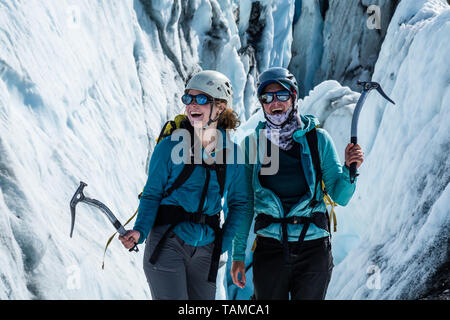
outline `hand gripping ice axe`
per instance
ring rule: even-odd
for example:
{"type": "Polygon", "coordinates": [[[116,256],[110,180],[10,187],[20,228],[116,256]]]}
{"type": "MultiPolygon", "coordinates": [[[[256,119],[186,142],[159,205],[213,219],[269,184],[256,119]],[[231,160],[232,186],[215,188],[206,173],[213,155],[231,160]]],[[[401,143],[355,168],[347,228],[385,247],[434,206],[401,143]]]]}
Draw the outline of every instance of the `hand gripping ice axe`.
{"type": "MultiPolygon", "coordinates": [[[[71,224],[70,237],[72,237],[75,222],[76,210],[76,206],[79,202],[83,202],[99,209],[104,212],[107,217],[121,236],[124,236],[127,232],[126,230],[120,222],[111,211],[108,207],[101,202],[95,199],[87,198],[83,193],[83,189],[88,185],[81,181],[80,184],[70,202],[71,216],[71,224]]],[[[136,242],[134,247],[128,250],[137,252],[139,251],[136,242]]]]}
{"type": "MultiPolygon", "coordinates": [[[[378,91],[381,95],[383,97],[390,102],[395,105],[395,102],[388,97],[384,92],[381,87],[379,83],[375,82],[370,82],[358,81],[357,84],[363,86],[363,90],[358,101],[353,114],[351,126],[351,141],[355,146],[357,143],[357,128],[359,116],[361,110],[369,92],[374,89],[378,91]]],[[[357,163],[355,162],[350,164],[350,182],[353,184],[357,175],[356,171],[356,167],[357,163]]]]}

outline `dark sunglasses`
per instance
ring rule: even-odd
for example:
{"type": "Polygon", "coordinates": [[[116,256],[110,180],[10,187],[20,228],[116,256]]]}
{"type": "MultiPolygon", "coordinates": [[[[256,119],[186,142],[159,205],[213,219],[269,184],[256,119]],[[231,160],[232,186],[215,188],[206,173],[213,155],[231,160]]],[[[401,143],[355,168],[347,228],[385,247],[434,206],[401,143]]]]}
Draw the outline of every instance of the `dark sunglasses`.
{"type": "Polygon", "coordinates": [[[290,95],[289,91],[285,90],[280,90],[282,91],[272,92],[267,92],[261,95],[259,99],[260,99],[260,101],[267,104],[273,102],[274,100],[275,95],[277,99],[277,100],[283,102],[288,101],[290,97],[290,95]]]}
{"type": "Polygon", "coordinates": [[[187,105],[191,104],[194,99],[198,105],[203,105],[205,104],[213,101],[213,99],[209,98],[207,95],[203,94],[194,95],[188,94],[184,94],[181,98],[183,104],[187,105]]]}

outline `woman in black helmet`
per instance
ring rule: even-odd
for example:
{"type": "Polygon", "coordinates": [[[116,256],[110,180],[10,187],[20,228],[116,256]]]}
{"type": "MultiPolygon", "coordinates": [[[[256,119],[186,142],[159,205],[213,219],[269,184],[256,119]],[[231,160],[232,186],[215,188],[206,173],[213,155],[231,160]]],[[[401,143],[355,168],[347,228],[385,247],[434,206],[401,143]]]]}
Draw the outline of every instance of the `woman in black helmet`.
{"type": "Polygon", "coordinates": [[[320,123],[313,115],[298,115],[296,103],[298,88],[295,78],[286,68],[270,68],[260,75],[257,95],[263,108],[266,121],[260,122],[254,133],[246,138],[246,146],[253,142],[257,147],[256,155],[271,153],[272,163],[277,159],[275,174],[265,174],[266,161],[255,158],[247,152],[246,178],[254,196],[252,200],[253,211],[242,221],[233,241],[233,247],[231,275],[235,284],[242,288],[245,284],[245,252],[249,230],[255,214],[256,245],[253,256],[253,266],[254,298],[259,299],[324,299],[333,267],[330,240],[329,219],[323,198],[324,190],[320,187],[323,180],[326,189],[333,200],[340,205],[346,205],[354,193],[355,185],[349,181],[349,164],[355,161],[358,168],[363,161],[364,155],[359,145],[349,144],[345,151],[345,164],[341,165],[330,135],[324,130],[315,127],[320,123]],[[272,157],[277,151],[279,157],[272,157]]]}

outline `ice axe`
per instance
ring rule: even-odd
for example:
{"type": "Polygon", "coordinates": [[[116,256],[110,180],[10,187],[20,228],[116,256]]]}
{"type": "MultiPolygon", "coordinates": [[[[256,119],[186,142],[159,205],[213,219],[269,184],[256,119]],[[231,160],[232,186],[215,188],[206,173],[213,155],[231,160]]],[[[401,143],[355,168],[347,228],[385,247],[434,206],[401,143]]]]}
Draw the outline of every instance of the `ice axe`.
{"type": "MultiPolygon", "coordinates": [[[[108,207],[101,202],[95,199],[87,198],[83,193],[83,189],[88,185],[81,181],[80,184],[70,202],[71,216],[71,224],[70,237],[72,237],[75,222],[76,210],[76,206],[79,202],[83,202],[87,204],[95,207],[99,209],[104,212],[107,217],[111,222],[117,231],[121,235],[119,236],[124,236],[127,232],[126,230],[120,222],[111,211],[108,207]]],[[[136,242],[134,247],[128,250],[137,252],[139,251],[136,242]]]]}
{"type": "MultiPolygon", "coordinates": [[[[381,95],[383,97],[390,102],[395,105],[395,102],[388,97],[381,88],[380,84],[376,82],[372,82],[358,81],[357,84],[363,86],[363,90],[358,101],[353,114],[351,126],[351,143],[355,145],[357,144],[357,126],[360,112],[367,97],[370,91],[374,89],[378,91],[381,95]]],[[[357,162],[350,163],[350,182],[353,184],[357,175],[356,172],[356,168],[357,162]]]]}

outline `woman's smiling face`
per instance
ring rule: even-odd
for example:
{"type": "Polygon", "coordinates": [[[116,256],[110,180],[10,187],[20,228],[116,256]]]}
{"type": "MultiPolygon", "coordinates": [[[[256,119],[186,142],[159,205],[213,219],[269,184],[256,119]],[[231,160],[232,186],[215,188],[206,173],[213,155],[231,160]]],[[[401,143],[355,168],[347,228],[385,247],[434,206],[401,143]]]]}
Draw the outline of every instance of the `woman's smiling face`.
{"type": "Polygon", "coordinates": [[[191,124],[195,127],[204,127],[208,126],[208,121],[210,126],[215,127],[217,124],[217,120],[220,114],[225,110],[226,106],[226,102],[219,99],[215,99],[215,103],[210,96],[203,92],[199,90],[193,89],[189,89],[187,94],[193,96],[202,95],[208,98],[208,102],[202,104],[198,104],[195,97],[189,104],[186,104],[186,113],[191,124]],[[211,104],[214,103],[213,107],[211,110],[211,104]]]}
{"type": "MultiPolygon", "coordinates": [[[[192,125],[196,124],[197,127],[201,124],[202,127],[207,125],[208,121],[210,117],[211,107],[211,102],[206,103],[202,105],[198,104],[194,98],[191,103],[186,106],[186,112],[189,119],[192,125]]],[[[200,94],[207,95],[203,92],[195,89],[191,89],[186,93],[195,96],[200,94]]]]}
{"type": "MultiPolygon", "coordinates": [[[[267,103],[261,102],[266,113],[272,115],[280,114],[284,113],[289,109],[292,104],[292,99],[291,95],[287,101],[280,101],[274,94],[273,100],[269,103],[267,103]]],[[[287,90],[282,86],[278,83],[271,83],[265,87],[263,91],[263,95],[266,93],[272,93],[281,91],[285,91],[288,93],[290,92],[287,90]]]]}

